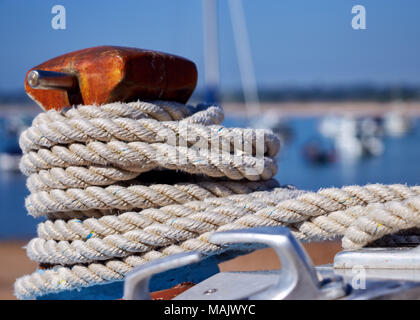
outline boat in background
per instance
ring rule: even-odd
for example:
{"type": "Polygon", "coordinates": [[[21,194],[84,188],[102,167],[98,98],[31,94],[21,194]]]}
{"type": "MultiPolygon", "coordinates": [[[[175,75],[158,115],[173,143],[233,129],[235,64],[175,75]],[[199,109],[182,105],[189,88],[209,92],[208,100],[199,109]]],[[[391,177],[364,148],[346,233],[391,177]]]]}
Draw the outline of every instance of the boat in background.
{"type": "Polygon", "coordinates": [[[384,129],[386,134],[390,136],[399,137],[403,136],[412,130],[413,126],[411,119],[405,116],[399,112],[397,111],[391,111],[384,116],[384,129]]]}
{"type": "Polygon", "coordinates": [[[293,136],[293,130],[291,126],[287,122],[283,116],[277,111],[267,111],[259,117],[255,117],[249,121],[249,127],[257,129],[268,129],[274,132],[280,139],[282,145],[288,143],[292,140],[293,136]]]}
{"type": "Polygon", "coordinates": [[[383,135],[382,122],[380,118],[358,118],[347,116],[343,117],[331,116],[327,116],[320,122],[319,129],[320,133],[325,137],[333,140],[336,151],[340,158],[346,160],[354,160],[366,156],[379,156],[383,154],[384,150],[384,145],[381,139],[383,135]]]}
{"type": "Polygon", "coordinates": [[[0,153],[0,171],[17,172],[19,171],[19,163],[21,158],[21,154],[17,155],[5,153],[0,153]]]}
{"type": "Polygon", "coordinates": [[[25,115],[9,115],[0,119],[0,135],[2,138],[0,141],[0,171],[19,171],[19,165],[20,159],[22,155],[19,145],[19,137],[22,132],[29,126],[32,120],[32,117],[25,115]]]}

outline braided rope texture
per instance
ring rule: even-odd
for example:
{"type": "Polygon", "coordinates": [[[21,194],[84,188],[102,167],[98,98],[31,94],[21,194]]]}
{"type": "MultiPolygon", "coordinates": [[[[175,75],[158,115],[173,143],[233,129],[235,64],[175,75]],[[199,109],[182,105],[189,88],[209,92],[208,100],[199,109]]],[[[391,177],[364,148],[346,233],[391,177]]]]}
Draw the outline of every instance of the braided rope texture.
{"type": "Polygon", "coordinates": [[[280,147],[277,137],[267,130],[262,135],[255,130],[222,127],[223,113],[219,106],[201,106],[195,107],[169,102],[157,101],[153,102],[115,103],[102,106],[79,106],[63,112],[50,111],[35,118],[32,126],[21,135],[20,144],[24,153],[20,168],[28,177],[27,185],[31,193],[25,203],[28,212],[35,217],[45,216],[49,219],[38,224],[37,236],[27,244],[27,256],[47,268],[18,279],[14,285],[17,298],[26,299],[46,294],[120,280],[135,267],[161,257],[191,250],[211,253],[221,249],[208,241],[211,232],[261,226],[288,226],[297,238],[305,241],[330,239],[342,237],[343,248],[359,248],[390,234],[419,226],[420,188],[401,185],[372,185],[322,189],[315,193],[299,191],[292,187],[280,187],[272,178],[277,170],[274,159],[280,147]],[[168,182],[171,171],[178,175],[181,170],[181,181],[168,182]],[[163,176],[163,181],[148,181],[147,174],[152,177],[163,176]],[[208,152],[208,148],[217,150],[217,156],[208,152]],[[185,161],[177,162],[179,155],[185,161]]]}

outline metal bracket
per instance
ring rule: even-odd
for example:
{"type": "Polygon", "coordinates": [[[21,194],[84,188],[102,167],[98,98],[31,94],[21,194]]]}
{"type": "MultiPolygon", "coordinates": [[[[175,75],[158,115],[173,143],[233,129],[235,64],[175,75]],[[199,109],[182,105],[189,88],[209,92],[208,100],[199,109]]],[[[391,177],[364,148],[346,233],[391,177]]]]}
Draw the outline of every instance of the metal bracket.
{"type": "Polygon", "coordinates": [[[357,250],[343,251],[337,254],[334,259],[334,269],[350,269],[361,266],[366,269],[383,269],[402,270],[415,269],[420,270],[420,246],[413,248],[369,248],[357,250]]]}
{"type": "MultiPolygon", "coordinates": [[[[175,297],[176,300],[207,299],[312,299],[381,299],[420,298],[420,246],[414,249],[400,248],[369,248],[360,250],[339,252],[335,258],[335,264],[315,267],[303,248],[287,228],[279,227],[263,227],[259,228],[230,231],[215,233],[210,236],[210,241],[218,245],[239,244],[244,247],[248,243],[269,246],[275,250],[282,264],[281,270],[254,272],[224,272],[216,274],[199,283],[175,297]],[[364,267],[366,271],[363,276],[366,281],[364,286],[353,287],[355,276],[352,267],[364,267]]],[[[176,268],[187,266],[201,261],[201,255],[196,252],[188,252],[160,259],[137,268],[127,276],[124,286],[124,299],[150,299],[149,282],[153,275],[167,271],[178,272],[176,268]]],[[[193,274],[202,273],[203,267],[191,266],[193,274]]]]}
{"type": "MultiPolygon", "coordinates": [[[[282,264],[282,270],[271,272],[258,272],[238,273],[230,272],[217,274],[203,281],[176,297],[177,300],[182,299],[275,299],[335,299],[346,295],[346,287],[341,277],[337,276],[322,279],[316,270],[304,249],[287,228],[281,227],[262,227],[250,229],[221,232],[211,235],[210,241],[219,245],[234,244],[258,244],[272,247],[276,252],[282,264]]],[[[153,275],[200,261],[201,255],[195,252],[189,252],[162,258],[137,268],[127,276],[124,286],[124,299],[150,299],[149,282],[153,275]]]]}
{"type": "Polygon", "coordinates": [[[345,295],[345,287],[339,276],[334,279],[321,279],[308,255],[300,244],[294,237],[288,229],[284,227],[262,227],[258,228],[229,231],[216,233],[210,236],[210,241],[220,245],[230,243],[253,243],[266,245],[272,247],[277,254],[282,264],[282,267],[274,282],[270,287],[249,296],[248,299],[273,299],[277,300],[284,299],[335,299],[345,295]]]}

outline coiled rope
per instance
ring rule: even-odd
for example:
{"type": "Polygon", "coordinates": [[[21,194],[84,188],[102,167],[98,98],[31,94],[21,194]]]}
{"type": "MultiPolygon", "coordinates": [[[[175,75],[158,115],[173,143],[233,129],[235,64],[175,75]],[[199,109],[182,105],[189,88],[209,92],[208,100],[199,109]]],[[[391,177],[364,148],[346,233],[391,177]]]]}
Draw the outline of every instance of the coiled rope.
{"type": "Polygon", "coordinates": [[[194,107],[171,102],[156,101],[152,102],[114,103],[101,106],[79,106],[62,112],[50,111],[36,116],[32,126],[21,135],[20,144],[24,154],[20,164],[22,172],[28,176],[27,185],[32,194],[24,201],[29,214],[35,217],[45,216],[49,219],[38,224],[38,237],[31,240],[27,246],[28,257],[49,268],[18,279],[15,284],[15,294],[20,298],[27,299],[50,293],[123,279],[125,275],[135,267],[160,257],[190,250],[213,252],[221,249],[208,241],[210,234],[215,231],[262,226],[288,226],[297,238],[304,240],[321,240],[343,237],[343,248],[358,248],[384,236],[419,226],[420,188],[401,185],[372,185],[322,189],[316,193],[297,190],[291,187],[280,187],[272,178],[277,172],[275,157],[281,147],[278,139],[271,131],[221,127],[223,112],[219,106],[202,106],[194,107]]]}

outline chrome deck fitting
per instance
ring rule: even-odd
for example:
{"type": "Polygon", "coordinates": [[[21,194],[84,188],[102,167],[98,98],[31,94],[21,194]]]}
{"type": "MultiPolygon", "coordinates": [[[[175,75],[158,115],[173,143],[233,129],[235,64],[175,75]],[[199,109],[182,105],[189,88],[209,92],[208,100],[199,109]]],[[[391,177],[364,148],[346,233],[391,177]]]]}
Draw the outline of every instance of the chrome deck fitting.
{"type": "MultiPolygon", "coordinates": [[[[411,299],[420,298],[420,247],[413,249],[405,249],[399,248],[385,249],[381,248],[350,251],[343,251],[336,255],[334,264],[319,266],[315,267],[304,249],[287,228],[283,227],[262,227],[250,229],[238,230],[215,233],[210,236],[210,241],[226,248],[251,244],[263,245],[273,248],[277,254],[282,266],[281,270],[245,272],[221,272],[212,276],[183,292],[173,299],[178,300],[246,300],[325,299],[411,299]]],[[[150,299],[149,284],[150,279],[153,275],[201,261],[205,256],[197,252],[189,252],[171,256],[151,262],[135,269],[126,279],[124,289],[124,299],[150,299]]],[[[200,272],[199,266],[195,272],[200,272]]]]}

